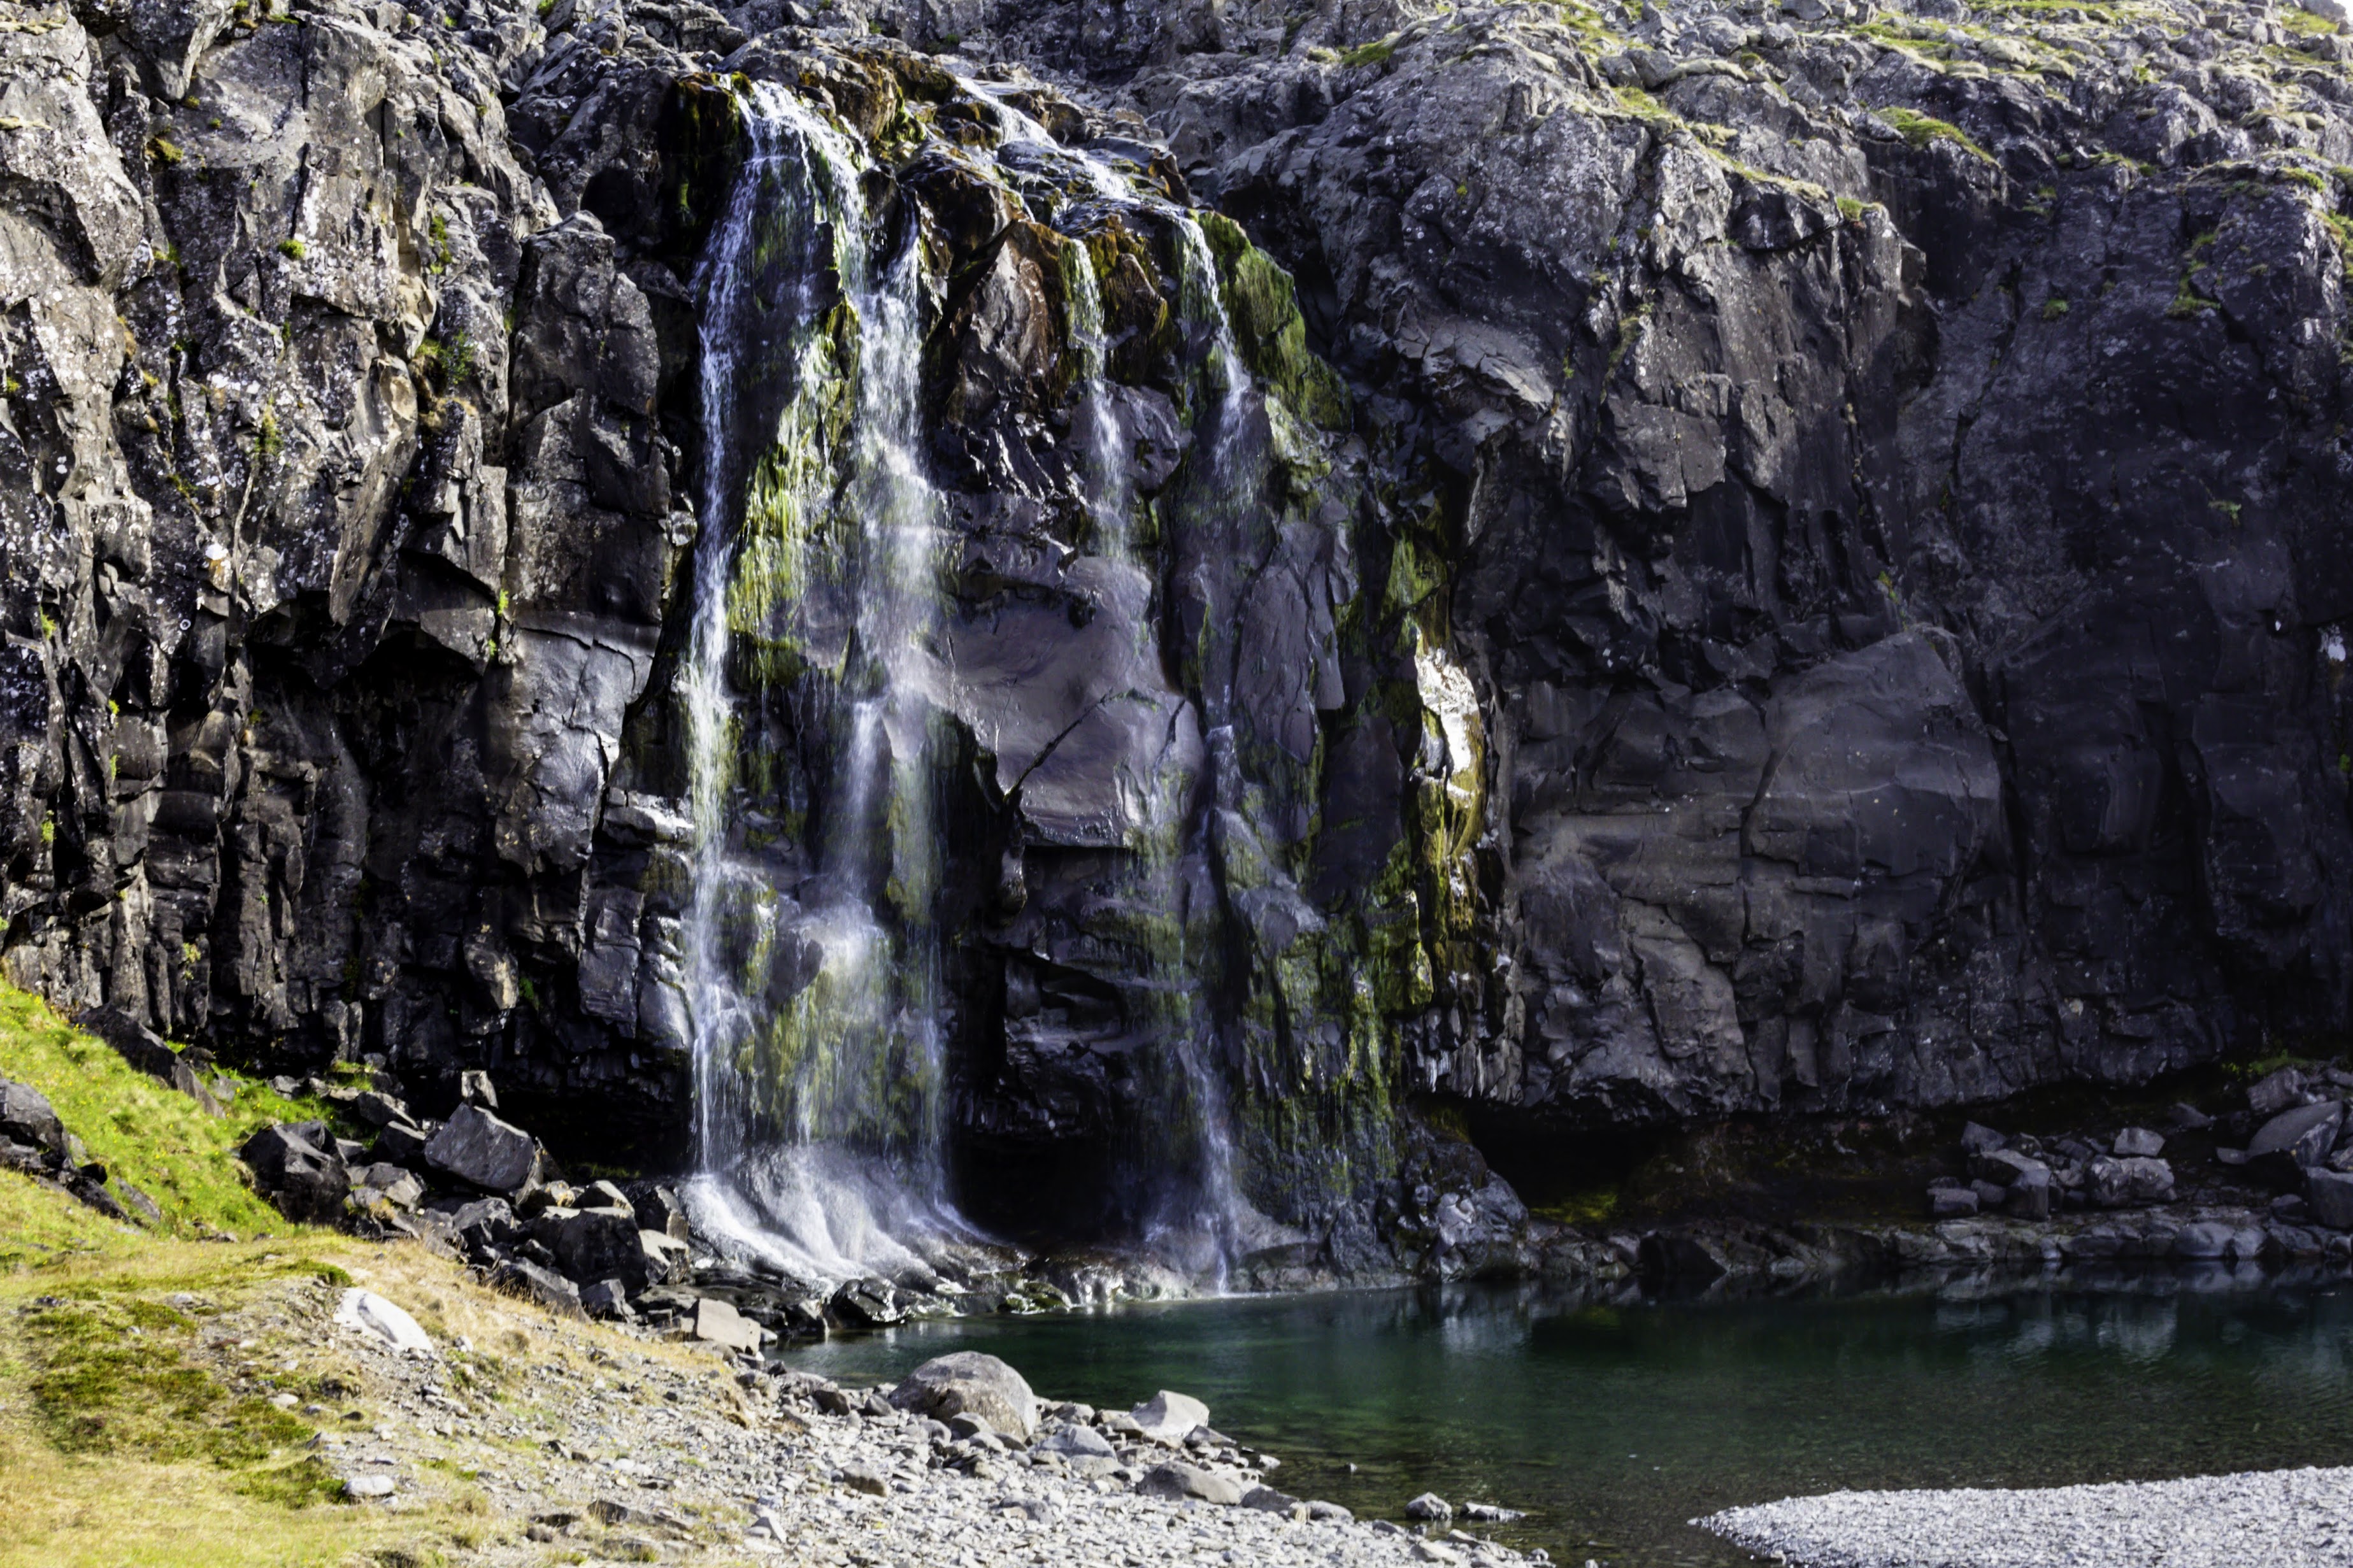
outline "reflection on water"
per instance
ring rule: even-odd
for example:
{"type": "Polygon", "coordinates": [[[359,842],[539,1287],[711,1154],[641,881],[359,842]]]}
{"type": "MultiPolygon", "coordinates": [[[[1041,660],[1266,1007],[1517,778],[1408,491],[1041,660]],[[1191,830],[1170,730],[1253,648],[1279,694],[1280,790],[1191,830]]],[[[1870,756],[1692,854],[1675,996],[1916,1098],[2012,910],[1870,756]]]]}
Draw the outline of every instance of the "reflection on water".
{"type": "Polygon", "coordinates": [[[1752,1560],[1683,1522],[1724,1507],[1841,1488],[2049,1485],[2353,1461],[2353,1291],[2337,1285],[2213,1291],[2168,1277],[2118,1289],[2021,1289],[1984,1295],[1888,1294],[1830,1299],[1604,1305],[1525,1288],[1214,1300],[1097,1314],[939,1321],[792,1352],[792,1363],[849,1381],[889,1379],[945,1348],[981,1348],[1011,1361],[1046,1395],[1122,1407],[1166,1386],[1205,1397],[1221,1431],[1284,1458],[1276,1485],[1392,1519],[1422,1489],[1534,1510],[1508,1537],[1574,1564],[1593,1557],[1611,1568],[1735,1564],[1752,1560]]]}

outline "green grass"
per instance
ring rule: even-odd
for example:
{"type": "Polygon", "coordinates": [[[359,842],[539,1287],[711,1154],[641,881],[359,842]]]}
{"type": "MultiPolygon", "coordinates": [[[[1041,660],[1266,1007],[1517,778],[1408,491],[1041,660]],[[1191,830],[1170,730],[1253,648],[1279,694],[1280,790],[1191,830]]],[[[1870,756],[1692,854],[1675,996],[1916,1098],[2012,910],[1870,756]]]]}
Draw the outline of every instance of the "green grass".
{"type": "Polygon", "coordinates": [[[1398,39],[1398,35],[1392,34],[1380,39],[1344,51],[1339,57],[1339,64],[1351,68],[1379,64],[1393,57],[1398,39]]]}
{"type": "MultiPolygon", "coordinates": [[[[311,1120],[326,1114],[317,1100],[280,1097],[265,1085],[228,1075],[238,1087],[223,1117],[211,1116],[195,1100],[134,1069],[106,1044],[73,1027],[36,996],[0,985],[0,1076],[27,1084],[47,1098],[69,1131],[78,1135],[113,1177],[132,1184],[157,1201],[165,1234],[185,1237],[225,1231],[246,1237],[300,1232],[249,1189],[231,1156],[254,1130],[273,1121],[311,1120]]],[[[21,1176],[0,1173],[0,1268],[70,1249],[103,1247],[122,1229],[77,1204],[63,1209],[34,1199],[57,1195],[21,1176]]]]}
{"type": "Polygon", "coordinates": [[[1919,149],[1936,140],[1949,141],[1973,155],[1989,163],[1997,162],[1990,153],[1957,127],[1947,121],[1899,106],[1884,106],[1875,111],[1901,134],[1913,148],[1919,149]]]}

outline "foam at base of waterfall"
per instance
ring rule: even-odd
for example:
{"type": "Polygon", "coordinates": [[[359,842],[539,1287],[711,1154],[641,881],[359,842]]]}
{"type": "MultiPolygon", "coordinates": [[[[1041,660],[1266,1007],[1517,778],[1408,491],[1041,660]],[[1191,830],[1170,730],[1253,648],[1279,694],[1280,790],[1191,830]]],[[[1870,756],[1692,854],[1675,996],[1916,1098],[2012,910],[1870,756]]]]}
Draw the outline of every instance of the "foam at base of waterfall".
{"type": "Polygon", "coordinates": [[[977,1252],[990,1244],[947,1205],[879,1158],[831,1144],[784,1144],[750,1154],[725,1171],[697,1175],[681,1194],[698,1231],[727,1253],[772,1267],[795,1279],[830,1285],[855,1279],[883,1278],[911,1288],[936,1289],[944,1275],[969,1275],[977,1252]]]}

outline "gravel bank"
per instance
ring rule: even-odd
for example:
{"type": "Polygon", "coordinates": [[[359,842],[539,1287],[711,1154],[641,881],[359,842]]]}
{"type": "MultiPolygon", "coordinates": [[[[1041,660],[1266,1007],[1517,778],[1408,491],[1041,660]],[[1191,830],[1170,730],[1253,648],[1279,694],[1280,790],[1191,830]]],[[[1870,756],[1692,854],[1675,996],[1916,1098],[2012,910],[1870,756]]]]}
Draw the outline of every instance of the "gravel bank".
{"type": "Polygon", "coordinates": [[[2353,1468],[2232,1474],[2158,1482],[2131,1482],[2022,1490],[1968,1489],[1832,1493],[1724,1511],[1694,1522],[1760,1554],[1778,1553],[1800,1568],[2343,1568],[2353,1563],[2353,1468]]]}

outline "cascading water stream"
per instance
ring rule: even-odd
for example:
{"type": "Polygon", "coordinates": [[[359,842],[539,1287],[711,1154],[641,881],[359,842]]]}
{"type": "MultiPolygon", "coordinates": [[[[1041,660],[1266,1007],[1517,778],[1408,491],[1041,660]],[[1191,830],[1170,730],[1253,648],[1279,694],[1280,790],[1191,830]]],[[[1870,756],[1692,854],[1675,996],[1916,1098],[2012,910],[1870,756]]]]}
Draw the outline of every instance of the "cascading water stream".
{"type": "Polygon", "coordinates": [[[822,1277],[923,1274],[944,1248],[972,1238],[944,1196],[932,710],[922,689],[923,644],[935,617],[936,500],[918,458],[919,255],[911,241],[881,266],[853,144],[782,89],[759,83],[742,101],[746,158],[700,269],[705,472],[695,615],[683,678],[695,883],[684,931],[697,1099],[698,1176],[691,1194],[707,1229],[781,1267],[822,1277]],[[818,725],[832,762],[797,777],[790,731],[818,725]],[[793,853],[795,816],[817,818],[815,866],[793,853]]]}
{"type": "MultiPolygon", "coordinates": [[[[682,940],[694,1052],[699,1174],[689,1194],[704,1230],[797,1275],[923,1277],[976,1237],[944,1196],[935,746],[941,508],[921,461],[921,246],[877,233],[860,183],[866,161],[853,142],[781,87],[756,83],[740,99],[746,157],[700,267],[704,463],[694,618],[681,673],[695,878],[682,940]]],[[[1141,1218],[1150,1247],[1195,1278],[1222,1286],[1227,1263],[1269,1226],[1238,1195],[1229,1106],[1181,919],[1147,939],[1142,1029],[1154,1038],[1135,1173],[1155,1188],[1141,1218]]],[[[1000,117],[999,169],[1075,227],[1090,207],[1148,214],[1173,233],[1184,341],[1206,346],[1193,399],[1199,495],[1219,509],[1240,504],[1232,459],[1250,389],[1206,237],[1192,216],[967,83],[1000,117]]],[[[1109,379],[1101,290],[1083,240],[1071,247],[1069,345],[1079,373],[1076,427],[1093,552],[1135,571],[1135,495],[1109,379]]],[[[1143,830],[1115,897],[1165,911],[1184,844],[1184,779],[1163,773],[1132,813],[1143,830]]],[[[1148,620],[1138,625],[1139,655],[1158,658],[1148,620]]]]}

